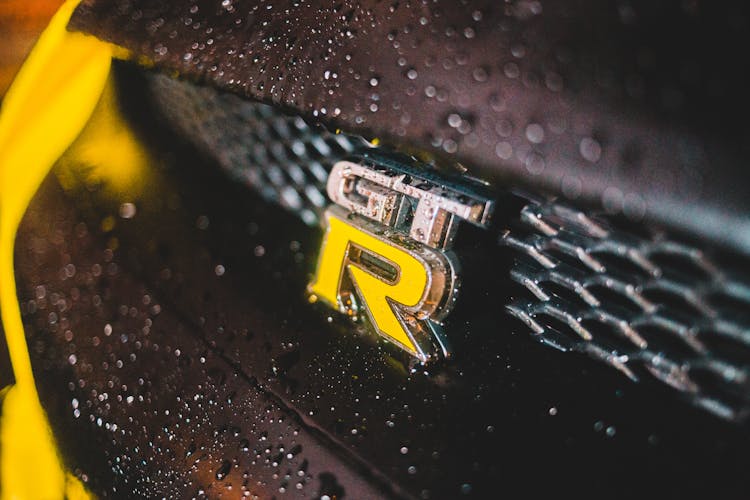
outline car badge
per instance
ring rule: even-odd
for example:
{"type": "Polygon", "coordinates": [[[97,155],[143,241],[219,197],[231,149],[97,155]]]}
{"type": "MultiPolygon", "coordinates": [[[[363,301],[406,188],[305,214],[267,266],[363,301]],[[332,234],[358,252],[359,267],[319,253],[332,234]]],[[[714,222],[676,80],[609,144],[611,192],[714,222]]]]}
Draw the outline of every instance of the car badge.
{"type": "Polygon", "coordinates": [[[451,354],[441,323],[450,312],[456,300],[460,284],[458,258],[451,250],[460,219],[481,227],[487,227],[494,207],[494,201],[486,186],[477,181],[453,178],[441,174],[430,165],[410,164],[393,158],[368,155],[335,163],[328,177],[327,192],[334,204],[325,211],[323,219],[325,231],[314,280],[308,288],[312,302],[319,300],[355,320],[361,322],[424,363],[451,354]]]}

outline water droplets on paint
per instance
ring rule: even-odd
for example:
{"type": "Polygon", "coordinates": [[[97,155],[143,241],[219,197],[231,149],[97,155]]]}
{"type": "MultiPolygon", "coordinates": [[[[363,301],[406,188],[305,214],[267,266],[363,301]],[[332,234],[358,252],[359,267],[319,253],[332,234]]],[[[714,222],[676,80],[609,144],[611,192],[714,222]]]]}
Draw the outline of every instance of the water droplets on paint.
{"type": "Polygon", "coordinates": [[[119,210],[119,216],[124,219],[131,219],[136,216],[137,211],[136,204],[129,202],[125,202],[120,205],[119,210]]]}
{"type": "Polygon", "coordinates": [[[579,151],[582,157],[586,160],[592,163],[596,163],[601,157],[602,151],[602,147],[598,141],[591,137],[585,137],[580,141],[579,146],[579,151]]]}
{"type": "Polygon", "coordinates": [[[544,158],[540,153],[535,151],[530,151],[526,156],[524,162],[527,171],[533,175],[537,175],[541,174],[544,170],[546,166],[546,162],[544,158]]]}
{"type": "Polygon", "coordinates": [[[540,124],[536,123],[532,123],[527,125],[525,133],[528,140],[535,144],[539,144],[544,141],[545,133],[543,128],[540,124]]]}

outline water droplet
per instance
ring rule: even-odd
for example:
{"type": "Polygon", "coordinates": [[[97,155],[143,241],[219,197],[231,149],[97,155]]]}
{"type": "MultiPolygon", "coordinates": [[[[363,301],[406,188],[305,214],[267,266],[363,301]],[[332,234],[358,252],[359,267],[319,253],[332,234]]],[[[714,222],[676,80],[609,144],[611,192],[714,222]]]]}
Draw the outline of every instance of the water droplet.
{"type": "Polygon", "coordinates": [[[451,154],[456,152],[458,148],[458,146],[457,142],[451,139],[448,139],[444,141],[443,146],[443,150],[448,153],[452,153],[451,154]]]}
{"type": "Polygon", "coordinates": [[[541,174],[544,170],[546,166],[545,160],[543,156],[538,152],[532,151],[526,157],[524,162],[527,170],[533,175],[537,175],[541,174]]]}
{"type": "Polygon", "coordinates": [[[120,217],[125,219],[129,219],[133,218],[136,214],[136,207],[133,203],[127,202],[121,204],[119,208],[119,213],[120,217]]]}
{"type": "Polygon", "coordinates": [[[514,44],[511,49],[511,53],[514,57],[519,58],[523,58],[526,54],[526,48],[524,45],[520,44],[514,44]]]}
{"type": "Polygon", "coordinates": [[[520,70],[519,66],[515,63],[508,63],[503,66],[503,71],[506,77],[513,79],[518,78],[520,74],[520,70]]]}
{"type": "Polygon", "coordinates": [[[543,127],[539,124],[535,123],[530,123],[526,128],[526,136],[529,141],[536,144],[543,142],[544,138],[544,131],[543,127]]]}
{"type": "Polygon", "coordinates": [[[585,137],[580,141],[579,148],[580,153],[582,157],[588,161],[593,163],[597,162],[600,158],[602,153],[602,148],[598,141],[590,137],[585,137]]]}
{"type": "Polygon", "coordinates": [[[209,222],[210,222],[208,217],[204,215],[202,215],[197,218],[196,223],[196,227],[201,230],[206,230],[209,226],[209,222]]]}
{"type": "Polygon", "coordinates": [[[478,82],[485,82],[488,78],[488,73],[486,69],[485,68],[480,66],[480,67],[475,68],[473,72],[472,73],[473,78],[478,82]]]}
{"type": "Polygon", "coordinates": [[[513,149],[510,143],[505,141],[497,143],[495,150],[497,156],[502,159],[507,160],[511,158],[513,154],[513,149]]]}
{"type": "Polygon", "coordinates": [[[582,184],[581,180],[577,177],[573,176],[567,176],[563,178],[561,188],[563,193],[567,198],[571,199],[575,199],[579,197],[582,191],[582,184]]]}
{"type": "Polygon", "coordinates": [[[506,108],[506,104],[505,100],[501,95],[494,93],[489,97],[489,103],[492,109],[497,112],[504,111],[506,108]]]}

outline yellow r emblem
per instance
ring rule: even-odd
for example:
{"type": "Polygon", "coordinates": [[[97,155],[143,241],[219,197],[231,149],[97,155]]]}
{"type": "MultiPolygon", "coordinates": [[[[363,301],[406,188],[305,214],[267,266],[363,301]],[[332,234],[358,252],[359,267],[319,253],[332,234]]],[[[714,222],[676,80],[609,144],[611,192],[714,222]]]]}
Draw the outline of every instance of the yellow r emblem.
{"type": "Polygon", "coordinates": [[[450,249],[461,220],[479,227],[488,227],[494,204],[493,196],[483,184],[442,174],[434,168],[401,156],[382,155],[375,150],[334,163],[325,188],[334,205],[326,210],[323,216],[326,228],[315,279],[308,289],[312,295],[355,320],[366,319],[377,332],[423,362],[451,355],[439,324],[453,306],[459,285],[457,261],[450,249]]]}
{"type": "Polygon", "coordinates": [[[310,286],[310,292],[338,310],[356,318],[362,310],[375,329],[382,335],[423,361],[430,359],[437,349],[448,355],[436,323],[446,315],[454,299],[453,294],[456,287],[456,264],[450,255],[414,241],[403,235],[374,223],[364,217],[352,214],[340,207],[334,206],[325,211],[326,230],[314,282],[310,286]]]}

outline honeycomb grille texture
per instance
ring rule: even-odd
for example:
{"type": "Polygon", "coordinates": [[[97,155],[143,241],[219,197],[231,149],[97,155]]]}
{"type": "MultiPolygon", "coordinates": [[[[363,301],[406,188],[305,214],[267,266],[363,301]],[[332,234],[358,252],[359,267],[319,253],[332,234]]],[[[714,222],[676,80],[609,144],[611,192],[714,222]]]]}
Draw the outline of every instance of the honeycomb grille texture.
{"type": "Polygon", "coordinates": [[[234,178],[246,184],[268,201],[275,203],[298,215],[309,225],[315,225],[328,202],[325,189],[328,173],[335,162],[347,156],[357,148],[369,145],[362,138],[329,132],[320,126],[313,126],[300,117],[285,114],[271,106],[242,99],[232,94],[222,93],[212,88],[194,85],[159,74],[149,75],[149,84],[157,104],[168,121],[197,146],[213,158],[234,178]]]}
{"type": "Polygon", "coordinates": [[[656,381],[682,393],[693,403],[727,419],[742,419],[750,403],[749,369],[750,349],[750,281],[732,268],[731,260],[708,254],[694,246],[673,240],[661,233],[628,228],[602,218],[598,219],[554,201],[530,199],[521,211],[518,223],[500,239],[502,243],[516,250],[517,256],[510,277],[527,291],[527,296],[507,306],[508,311],[526,324],[540,341],[559,350],[582,352],[618,370],[631,379],[656,381]]]}
{"type": "MultiPolygon", "coordinates": [[[[748,269],[746,261],[733,268],[731,261],[657,232],[625,226],[615,221],[594,217],[554,201],[526,196],[522,210],[497,214],[500,226],[511,227],[500,239],[501,244],[516,250],[510,276],[525,292],[506,309],[526,324],[538,340],[561,351],[581,352],[612,367],[634,381],[652,381],[678,391],[695,404],[731,421],[744,418],[750,408],[750,279],[737,269],[748,269]]],[[[149,77],[153,97],[168,121],[232,175],[266,199],[293,212],[313,226],[328,203],[324,188],[331,165],[359,148],[372,146],[360,137],[333,133],[269,106],[157,74],[149,77]]]]}

